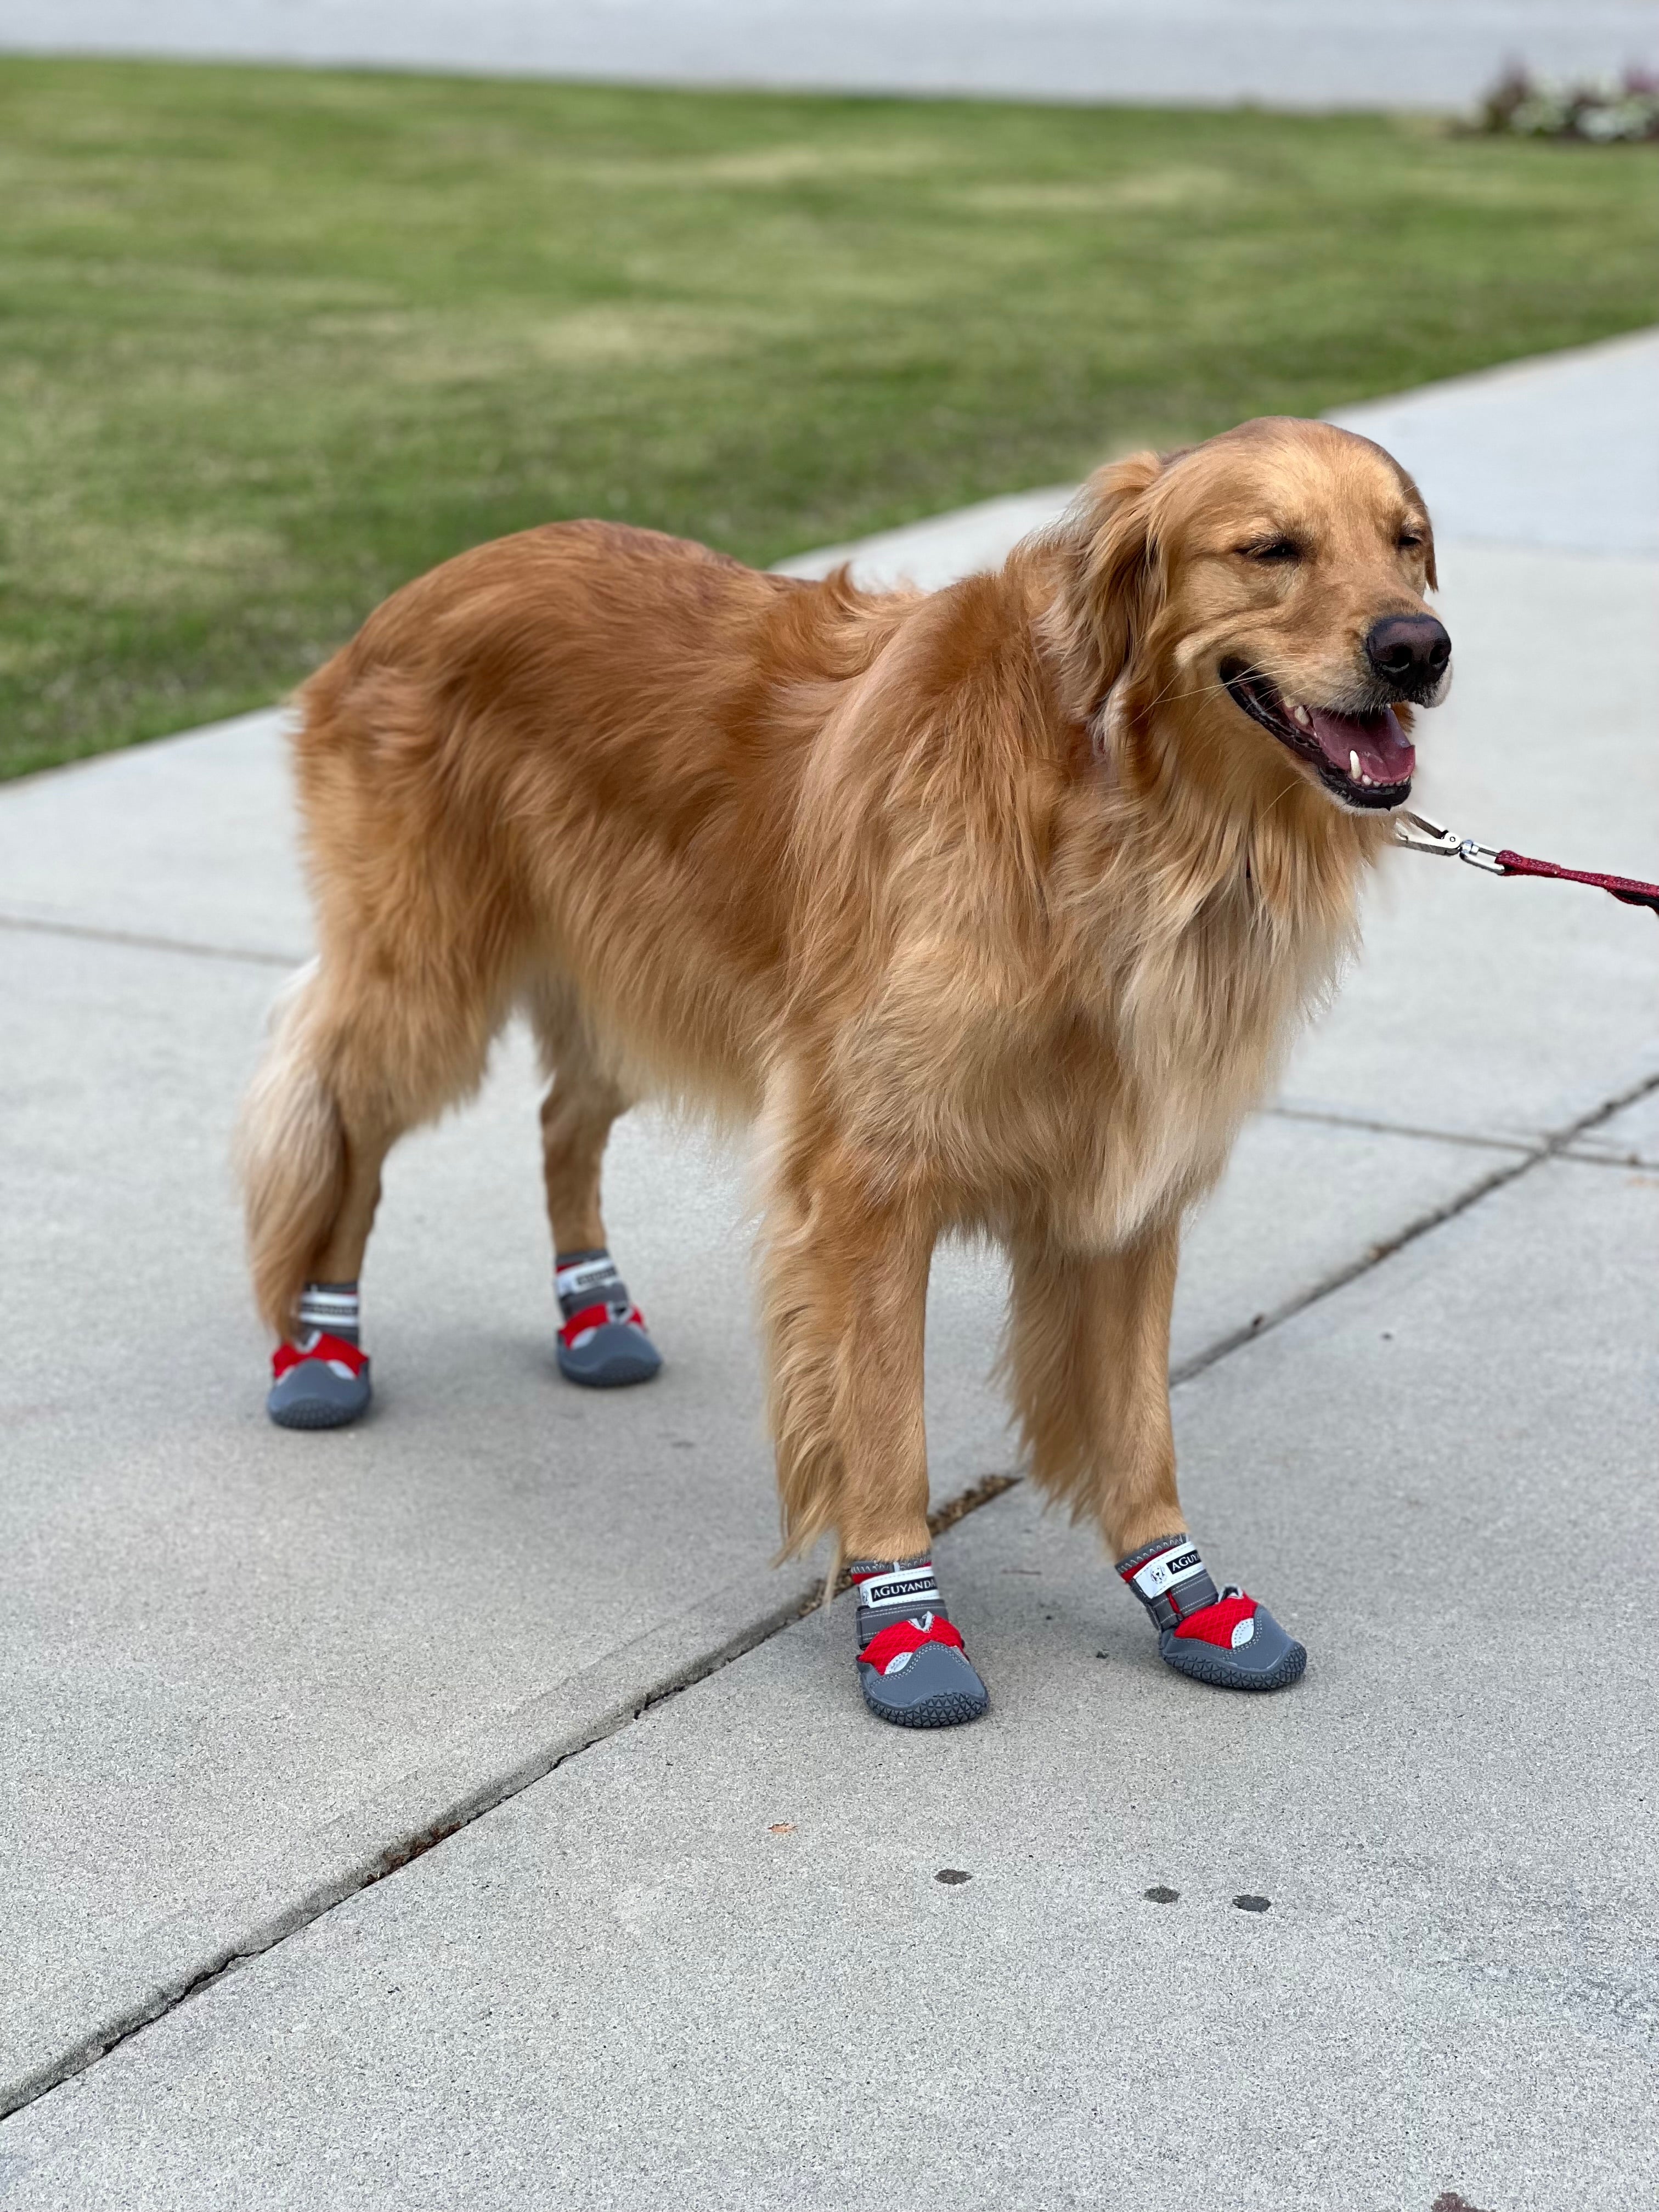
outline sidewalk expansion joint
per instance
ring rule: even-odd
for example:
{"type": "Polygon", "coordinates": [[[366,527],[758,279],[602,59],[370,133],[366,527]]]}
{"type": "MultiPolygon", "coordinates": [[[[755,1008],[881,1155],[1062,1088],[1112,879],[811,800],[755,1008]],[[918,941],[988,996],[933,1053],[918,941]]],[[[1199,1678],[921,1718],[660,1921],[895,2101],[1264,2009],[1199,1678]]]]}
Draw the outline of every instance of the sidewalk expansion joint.
{"type": "MultiPolygon", "coordinates": [[[[812,1613],[848,1586],[844,1569],[830,1587],[816,1579],[689,1662],[680,1664],[570,1737],[555,1741],[452,1803],[430,1820],[311,1889],[240,1942],[220,1949],[198,1971],[118,2013],[0,2090],[0,2121],[81,2074],[244,1964],[263,1955],[415,1861],[666,1701],[707,1680],[812,1613]]],[[[1357,1279],[1403,1249],[1545,1164],[1566,1158],[1574,1166],[1603,1164],[1573,1157],[1569,1147],[1620,1110],[1659,1090],[1656,1073],[1527,1150],[1504,1146],[1510,1157],[1456,1198],[1425,1214],[1302,1293],[1231,1332],[1170,1370],[1170,1388],[1178,1388],[1357,1279]]],[[[994,1473],[969,1486],[929,1514],[929,1532],[935,1536],[1023,1482],[1016,1473],[994,1473]]]]}
{"type": "Polygon", "coordinates": [[[291,971],[303,965],[307,955],[214,945],[154,934],[0,911],[0,929],[58,937],[135,949],[162,951],[291,971]]]}
{"type": "Polygon", "coordinates": [[[1505,1137],[1403,1123],[1338,1110],[1273,1104],[1262,1109],[1264,1116],[1320,1126],[1400,1136],[1411,1139],[1505,1152],[1542,1155],[1551,1140],[1546,1137],[1519,1135],[1505,1137]]]}
{"type": "MultiPolygon", "coordinates": [[[[1170,1370],[1171,1389],[1190,1381],[1237,1350],[1268,1333],[1366,1273],[1381,1262],[1475,1206],[1489,1195],[1547,1163],[1564,1159],[1574,1165],[1601,1165],[1607,1162],[1573,1153],[1571,1148],[1588,1133],[1659,1089],[1659,1073],[1644,1078],[1528,1149],[1506,1145],[1507,1160],[1455,1197],[1418,1218],[1393,1237],[1372,1245],[1359,1258],[1330,1273],[1304,1293],[1259,1315],[1170,1370]]],[[[1383,1131],[1390,1124],[1363,1124],[1383,1131]]]]}
{"type": "MultiPolygon", "coordinates": [[[[243,1965],[262,1956],[408,1865],[655,1708],[698,1684],[805,1618],[851,1586],[844,1566],[829,1589],[817,1577],[696,1657],[674,1668],[581,1730],[575,1741],[556,1741],[448,1806],[435,1817],[307,1892],[234,1944],[219,1948],[195,1972],[155,1988],[147,1998],[117,2013],[27,2073],[0,2087],[0,2121],[84,2072],[193,1997],[201,1995],[243,1965]]],[[[996,1473],[982,1477],[929,1512],[929,1532],[936,1535],[1022,1480],[1013,1473],[996,1473]]]]}

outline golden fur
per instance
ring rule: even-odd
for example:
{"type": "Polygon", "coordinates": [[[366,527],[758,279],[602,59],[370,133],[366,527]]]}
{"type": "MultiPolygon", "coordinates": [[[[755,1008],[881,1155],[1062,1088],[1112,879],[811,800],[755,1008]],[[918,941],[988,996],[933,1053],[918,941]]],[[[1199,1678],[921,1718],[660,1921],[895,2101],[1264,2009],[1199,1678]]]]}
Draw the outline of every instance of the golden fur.
{"type": "Polygon", "coordinates": [[[285,1334],[302,1282],[357,1276],[389,1146],[478,1084],[491,1041],[516,1006],[528,1012],[554,1081],[543,1112],[550,1214],[558,1249],[600,1245],[599,1164],[613,1117],[652,1091],[762,1121],[767,1173],[763,1303],[786,1540],[799,1548],[827,1531],[850,1553],[903,1558],[927,1547],[922,1324],[931,1249],[945,1231],[987,1231],[1007,1248],[1013,1279],[1006,1367],[1036,1480],[1097,1522],[1114,1554],[1180,1528],[1166,1378],[1180,1218],[1221,1173],[1243,1115],[1264,1095],[1296,1023],[1328,986],[1353,934],[1358,885],[1390,832],[1386,812],[1345,811],[1297,757],[1238,708],[1217,677],[1227,654],[1264,671],[1288,698],[1337,701],[1352,691],[1363,635],[1381,615],[1421,612],[1433,556],[1415,487],[1376,447],[1324,425],[1270,420],[1163,459],[1147,453],[1097,472],[1060,526],[943,592],[883,594],[758,574],[693,544],[595,522],[552,526],[479,548],[398,591],[305,687],[295,753],[322,952],[287,1001],[244,1117],[241,1152],[255,1286],[264,1319],[285,1334]],[[1291,531],[1303,552],[1290,564],[1250,557],[1261,534],[1291,531]]]}

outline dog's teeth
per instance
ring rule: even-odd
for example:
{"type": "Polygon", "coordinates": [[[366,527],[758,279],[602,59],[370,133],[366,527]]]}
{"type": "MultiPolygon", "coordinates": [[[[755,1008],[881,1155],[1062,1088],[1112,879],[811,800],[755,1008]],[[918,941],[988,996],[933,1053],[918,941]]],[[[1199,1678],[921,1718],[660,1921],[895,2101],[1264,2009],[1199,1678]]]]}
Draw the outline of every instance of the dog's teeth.
{"type": "Polygon", "coordinates": [[[1349,763],[1351,776],[1356,779],[1359,778],[1360,773],[1358,757],[1356,750],[1351,750],[1349,763]]]}
{"type": "Polygon", "coordinates": [[[1293,709],[1294,720],[1302,726],[1309,726],[1310,720],[1310,717],[1306,707],[1297,703],[1293,709]]]}
{"type": "Polygon", "coordinates": [[[1372,780],[1368,774],[1362,773],[1360,779],[1361,784],[1365,787],[1370,787],[1372,780]]]}

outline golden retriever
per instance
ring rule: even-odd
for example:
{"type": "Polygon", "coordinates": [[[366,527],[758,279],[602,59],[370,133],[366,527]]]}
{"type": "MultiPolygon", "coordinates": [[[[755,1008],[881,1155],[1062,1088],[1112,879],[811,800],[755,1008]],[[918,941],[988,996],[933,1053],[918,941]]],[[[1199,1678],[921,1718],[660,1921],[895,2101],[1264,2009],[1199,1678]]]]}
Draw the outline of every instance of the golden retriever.
{"type": "Polygon", "coordinates": [[[1450,645],[1423,599],[1436,580],[1429,519],[1413,481],[1374,443],[1320,422],[1267,418],[1164,458],[1146,453],[1097,471],[1059,526],[1017,548],[1003,568],[928,594],[781,578],[665,535],[586,520],[534,529],[457,557],[395,593],[304,688],[295,752],[321,951],[283,1009],[245,1113],[240,1149],[256,1297],[272,1330],[288,1334],[302,1285],[357,1278],[389,1146],[478,1085],[492,1040],[516,1008],[528,1014],[553,1081],[543,1111],[548,1205],[556,1251],[602,1246],[600,1164],[612,1120],[650,1092],[760,1121],[765,1185],[762,1306],[786,1547],[832,1536],[839,1555],[902,1561],[929,1545],[921,1371],[929,1255],[946,1231],[988,1233],[1012,1263],[1006,1366],[1035,1481],[1097,1525],[1114,1558],[1182,1528],[1166,1370],[1182,1215],[1220,1176],[1242,1118],[1270,1087],[1295,1024],[1324,993],[1354,934],[1357,893],[1411,787],[1410,709],[1440,696],[1450,645]]]}

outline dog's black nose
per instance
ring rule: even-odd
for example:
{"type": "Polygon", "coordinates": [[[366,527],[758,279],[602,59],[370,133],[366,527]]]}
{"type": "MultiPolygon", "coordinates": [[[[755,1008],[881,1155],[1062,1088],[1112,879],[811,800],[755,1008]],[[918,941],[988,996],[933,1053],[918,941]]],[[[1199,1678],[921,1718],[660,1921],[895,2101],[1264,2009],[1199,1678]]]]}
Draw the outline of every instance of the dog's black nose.
{"type": "Polygon", "coordinates": [[[1364,653],[1374,672],[1390,685],[1407,693],[1425,693],[1438,682],[1451,656],[1451,641],[1443,624],[1431,615],[1389,616],[1375,623],[1364,639],[1364,653]]]}

